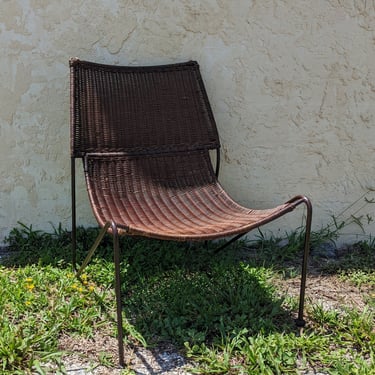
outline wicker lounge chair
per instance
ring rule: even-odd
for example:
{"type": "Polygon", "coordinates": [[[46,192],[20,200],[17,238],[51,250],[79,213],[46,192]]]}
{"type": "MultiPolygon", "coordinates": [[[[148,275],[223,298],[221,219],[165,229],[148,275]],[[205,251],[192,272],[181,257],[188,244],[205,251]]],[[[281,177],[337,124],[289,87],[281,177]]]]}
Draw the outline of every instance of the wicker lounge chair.
{"type": "Polygon", "coordinates": [[[85,177],[90,201],[96,218],[102,229],[99,236],[77,274],[81,273],[106,232],[112,233],[114,240],[115,282],[117,309],[119,364],[124,365],[122,315],[121,311],[119,235],[144,236],[159,239],[183,241],[203,241],[232,236],[231,242],[253,229],[276,219],[293,210],[302,203],[307,206],[305,240],[304,244],[299,309],[297,324],[304,325],[303,315],[306,272],[312,211],[311,202],[304,196],[297,196],[285,203],[271,209],[257,210],[244,207],[233,201],[218,182],[220,155],[220,144],[215,122],[197,63],[192,61],[178,64],[144,67],[127,67],[103,65],[76,59],[70,59],[71,81],[71,138],[73,263],[75,267],[76,227],[75,163],[76,158],[83,159],[85,177]],[[209,150],[216,150],[216,165],[214,169],[209,154],[209,150]]]}

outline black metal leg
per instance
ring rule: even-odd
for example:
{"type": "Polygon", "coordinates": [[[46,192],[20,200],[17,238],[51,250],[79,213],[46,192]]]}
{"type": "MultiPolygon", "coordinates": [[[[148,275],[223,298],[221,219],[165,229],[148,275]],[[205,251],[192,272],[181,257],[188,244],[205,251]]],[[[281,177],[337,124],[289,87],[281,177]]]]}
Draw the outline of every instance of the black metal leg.
{"type": "Polygon", "coordinates": [[[237,235],[226,242],[221,246],[216,249],[215,248],[214,254],[216,254],[236,241],[240,238],[246,235],[248,233],[246,232],[237,235]]]}
{"type": "MultiPolygon", "coordinates": [[[[303,203],[305,204],[307,209],[306,222],[304,242],[304,248],[302,264],[301,279],[299,299],[299,305],[298,316],[295,321],[297,326],[302,327],[305,325],[305,321],[303,317],[304,309],[305,292],[306,286],[307,270],[307,266],[310,247],[310,239],[312,219],[312,205],[310,200],[305,196],[300,195],[291,199],[288,203],[293,203],[295,207],[303,203]]],[[[214,251],[215,255],[217,253],[246,234],[245,232],[234,237],[230,240],[225,243],[214,251]]]]}
{"type": "Polygon", "coordinates": [[[112,220],[111,222],[107,222],[101,230],[95,241],[84,261],[79,269],[76,273],[76,276],[79,278],[85,268],[91,259],[95,251],[99,245],[110,226],[112,230],[113,240],[114,255],[115,277],[115,291],[116,299],[117,321],[118,340],[119,362],[119,367],[124,367],[125,363],[124,359],[123,328],[122,312],[121,293],[121,284],[120,261],[120,257],[119,236],[117,226],[112,220]]]}
{"type": "Polygon", "coordinates": [[[76,197],[75,176],[75,158],[71,156],[71,194],[72,216],[72,229],[71,233],[72,247],[72,262],[73,270],[76,271],[76,197]]]}
{"type": "Polygon", "coordinates": [[[306,197],[302,197],[303,201],[306,205],[307,209],[306,222],[305,236],[304,241],[304,249],[302,265],[301,278],[300,292],[299,301],[299,306],[298,317],[295,322],[297,326],[302,327],[305,325],[305,321],[303,317],[304,308],[305,292],[306,287],[307,267],[308,256],[309,254],[311,226],[312,218],[312,206],[311,201],[306,197]]]}
{"type": "Polygon", "coordinates": [[[83,271],[84,269],[90,261],[94,253],[102,240],[108,229],[111,224],[111,222],[107,222],[101,230],[95,241],[93,245],[89,251],[86,257],[78,271],[76,272],[76,276],[79,277],[83,271]]]}
{"type": "Polygon", "coordinates": [[[121,290],[121,285],[120,262],[120,254],[119,243],[118,232],[116,224],[112,221],[111,225],[112,229],[114,250],[115,279],[116,309],[117,307],[117,326],[118,340],[119,362],[119,366],[123,368],[125,364],[124,359],[123,329],[122,313],[121,290]]]}

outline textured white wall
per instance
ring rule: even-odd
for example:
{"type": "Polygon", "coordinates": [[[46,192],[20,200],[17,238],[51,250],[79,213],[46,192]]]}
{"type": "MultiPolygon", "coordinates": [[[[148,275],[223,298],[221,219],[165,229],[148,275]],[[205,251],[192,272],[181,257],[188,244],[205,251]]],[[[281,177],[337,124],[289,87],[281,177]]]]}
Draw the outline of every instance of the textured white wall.
{"type": "MultiPolygon", "coordinates": [[[[104,63],[127,64],[159,64],[194,59],[199,61],[221,135],[223,156],[222,183],[241,203],[256,207],[266,207],[286,200],[294,194],[303,193],[311,197],[315,206],[314,227],[318,228],[351,204],[369,188],[375,189],[375,51],[375,0],[182,0],[176,1],[142,0],[1,0],[0,7],[0,241],[18,221],[43,229],[51,229],[49,222],[69,227],[70,213],[69,138],[69,86],[68,57],[73,56],[104,63]]],[[[83,185],[79,185],[79,222],[86,225],[94,223],[83,185]]],[[[358,214],[375,215],[375,205],[366,205],[358,214]]],[[[273,229],[291,224],[287,219],[282,219],[273,229]]],[[[367,228],[374,233],[374,225],[367,228]]]]}

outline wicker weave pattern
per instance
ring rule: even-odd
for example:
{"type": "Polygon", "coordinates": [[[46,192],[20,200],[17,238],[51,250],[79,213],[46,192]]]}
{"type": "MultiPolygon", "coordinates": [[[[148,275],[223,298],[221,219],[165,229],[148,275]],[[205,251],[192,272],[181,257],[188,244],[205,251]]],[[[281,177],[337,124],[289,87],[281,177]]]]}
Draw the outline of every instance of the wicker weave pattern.
{"type": "Polygon", "coordinates": [[[217,129],[197,63],[192,61],[185,63],[152,67],[127,67],[103,65],[74,59],[70,61],[71,73],[71,154],[73,158],[80,157],[84,159],[87,188],[95,216],[102,227],[109,221],[114,221],[120,230],[129,235],[140,235],[163,239],[183,240],[205,240],[245,233],[294,209],[296,204],[289,202],[268,210],[254,210],[243,207],[232,200],[219,184],[211,165],[209,150],[220,147],[217,129]]]}
{"type": "Polygon", "coordinates": [[[111,218],[129,235],[139,235],[163,239],[188,240],[211,239],[246,232],[291,210],[293,206],[285,204],[269,210],[252,210],[241,206],[234,202],[217,182],[213,172],[207,151],[193,151],[188,154],[166,154],[150,157],[102,157],[88,156],[86,162],[86,173],[87,183],[96,218],[102,226],[111,218]]]}
{"type": "Polygon", "coordinates": [[[198,64],[194,62],[155,67],[141,68],[106,66],[77,60],[72,62],[72,121],[71,148],[73,156],[81,156],[88,152],[113,152],[142,153],[198,149],[203,148],[215,148],[219,146],[217,130],[200,74],[198,64]]]}

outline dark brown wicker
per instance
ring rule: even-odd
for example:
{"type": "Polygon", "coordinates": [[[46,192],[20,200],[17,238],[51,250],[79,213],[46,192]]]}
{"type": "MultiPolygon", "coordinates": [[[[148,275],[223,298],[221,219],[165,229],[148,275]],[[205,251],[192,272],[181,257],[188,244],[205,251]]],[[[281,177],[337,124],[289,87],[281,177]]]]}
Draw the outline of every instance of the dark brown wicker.
{"type": "MultiPolygon", "coordinates": [[[[71,138],[73,217],[73,246],[75,250],[75,158],[82,158],[90,201],[96,218],[101,227],[115,235],[115,245],[118,234],[143,236],[161,239],[184,241],[200,241],[244,234],[291,211],[302,202],[308,207],[302,281],[298,322],[303,325],[303,305],[309,236],[311,223],[311,203],[305,196],[298,196],[283,204],[271,209],[255,210],[243,207],[230,198],[219,183],[209,155],[210,150],[219,150],[220,144],[215,122],[197,63],[192,61],[184,63],[160,66],[140,67],[111,66],[71,59],[71,138]]],[[[118,271],[116,287],[118,310],[120,364],[123,365],[120,282],[118,271]]]]}

